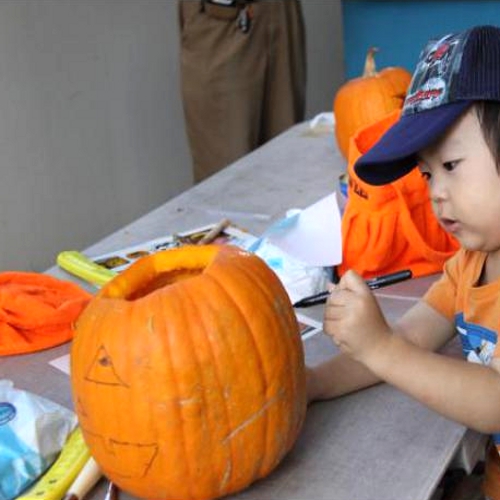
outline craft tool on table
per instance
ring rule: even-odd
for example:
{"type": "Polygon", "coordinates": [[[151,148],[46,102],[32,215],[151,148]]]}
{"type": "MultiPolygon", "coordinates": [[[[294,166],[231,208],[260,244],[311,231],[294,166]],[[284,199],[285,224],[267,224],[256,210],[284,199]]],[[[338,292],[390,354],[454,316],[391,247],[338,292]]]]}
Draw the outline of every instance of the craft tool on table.
{"type": "Polygon", "coordinates": [[[197,244],[199,245],[212,243],[232,222],[227,218],[222,220],[217,224],[206,234],[199,240],[197,244]]]}
{"type": "Polygon", "coordinates": [[[221,216],[232,219],[247,219],[265,221],[269,221],[272,217],[270,214],[264,213],[244,211],[232,210],[219,209],[206,207],[198,205],[189,204],[189,207],[185,208],[201,211],[208,215],[221,216]]]}
{"type": "Polygon", "coordinates": [[[111,481],[110,480],[108,486],[104,500],[117,500],[119,496],[119,490],[117,486],[111,481]]]}
{"type": "MultiPolygon", "coordinates": [[[[79,278],[92,284],[97,287],[101,287],[117,275],[117,272],[110,269],[93,261],[82,253],[76,250],[68,250],[60,252],[57,256],[56,261],[59,267],[79,278]]],[[[220,221],[203,236],[197,243],[198,245],[212,243],[232,222],[226,218],[220,221]]]]}
{"type": "Polygon", "coordinates": [[[115,272],[103,266],[97,264],[81,253],[75,250],[67,250],[59,253],[56,260],[59,267],[76,276],[96,286],[102,286],[113,278],[116,274],[115,272]]]}
{"type": "Polygon", "coordinates": [[[67,491],[62,500],[82,500],[103,475],[98,465],[92,457],[90,457],[67,491]]]}
{"type": "MultiPolygon", "coordinates": [[[[397,272],[384,275],[367,280],[366,283],[370,289],[374,290],[380,288],[394,284],[411,278],[412,274],[411,270],[403,270],[397,272]]],[[[331,292],[329,291],[324,291],[317,294],[306,297],[294,303],[293,306],[298,308],[311,306],[319,304],[325,303],[331,292]]]]}
{"type": "MultiPolygon", "coordinates": [[[[75,480],[87,465],[91,457],[90,453],[83,439],[81,430],[78,426],[70,435],[56,460],[39,480],[25,493],[20,496],[17,500],[61,500],[73,485],[75,480]]],[[[97,481],[95,468],[91,462],[85,471],[87,485],[90,480],[97,481]]],[[[74,485],[82,491],[81,484],[74,485]]]]}

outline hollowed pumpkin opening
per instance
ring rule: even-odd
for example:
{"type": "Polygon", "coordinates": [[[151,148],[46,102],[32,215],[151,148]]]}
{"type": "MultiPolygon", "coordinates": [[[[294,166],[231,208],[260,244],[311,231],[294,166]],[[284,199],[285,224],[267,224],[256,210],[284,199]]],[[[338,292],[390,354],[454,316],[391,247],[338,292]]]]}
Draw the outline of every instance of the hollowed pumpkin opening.
{"type": "Polygon", "coordinates": [[[155,276],[150,280],[146,282],[136,290],[132,290],[130,294],[124,297],[127,300],[131,301],[136,300],[148,295],[156,290],[180,281],[194,277],[202,273],[204,269],[200,267],[195,269],[180,269],[162,273],[155,276]]]}
{"type": "Polygon", "coordinates": [[[100,291],[100,296],[110,298],[132,301],[140,299],[159,289],[187,279],[194,278],[203,273],[208,266],[214,261],[221,251],[221,247],[215,245],[189,246],[167,250],[141,258],[135,263],[112,280],[100,291]]]}

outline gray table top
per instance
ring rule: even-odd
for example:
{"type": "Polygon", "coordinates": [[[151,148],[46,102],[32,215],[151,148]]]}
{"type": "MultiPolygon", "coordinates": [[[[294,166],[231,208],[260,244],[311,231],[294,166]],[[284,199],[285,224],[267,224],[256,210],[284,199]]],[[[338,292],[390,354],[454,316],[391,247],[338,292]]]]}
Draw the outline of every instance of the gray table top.
{"type": "MultiPolygon", "coordinates": [[[[272,474],[233,497],[244,499],[273,499],[302,500],[309,498],[336,500],[422,500],[430,498],[440,478],[459,448],[466,432],[464,427],[432,412],[396,389],[384,384],[333,400],[314,404],[309,407],[304,428],[294,448],[272,474]]],[[[169,234],[216,222],[227,215],[233,222],[257,235],[292,207],[304,208],[337,189],[337,178],[345,167],[345,162],[338,152],[331,133],[311,134],[307,123],[301,123],[202,183],[190,189],[85,250],[86,255],[96,255],[169,234]]],[[[70,350],[68,344],[34,354],[8,357],[1,359],[1,377],[13,380],[16,386],[42,395],[67,407],[72,407],[69,377],[47,363],[70,350]]],[[[397,318],[420,297],[435,277],[431,276],[398,284],[377,292],[383,309],[391,320],[397,318]]],[[[334,346],[322,333],[305,340],[306,362],[314,365],[337,351],[334,346]]],[[[101,481],[89,495],[90,499],[104,497],[107,482],[101,481]]],[[[321,321],[322,307],[316,306],[307,310],[307,315],[321,321]]],[[[64,279],[74,279],[54,266],[47,272],[64,279]]]]}

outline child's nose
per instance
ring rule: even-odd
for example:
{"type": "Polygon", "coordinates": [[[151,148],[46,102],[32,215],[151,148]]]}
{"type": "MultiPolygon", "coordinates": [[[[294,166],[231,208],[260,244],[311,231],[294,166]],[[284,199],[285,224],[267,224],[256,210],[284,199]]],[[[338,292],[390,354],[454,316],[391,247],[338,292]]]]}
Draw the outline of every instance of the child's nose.
{"type": "Polygon", "coordinates": [[[437,176],[433,176],[429,185],[430,196],[432,202],[437,203],[446,199],[447,197],[447,191],[446,186],[444,181],[437,176]]]}

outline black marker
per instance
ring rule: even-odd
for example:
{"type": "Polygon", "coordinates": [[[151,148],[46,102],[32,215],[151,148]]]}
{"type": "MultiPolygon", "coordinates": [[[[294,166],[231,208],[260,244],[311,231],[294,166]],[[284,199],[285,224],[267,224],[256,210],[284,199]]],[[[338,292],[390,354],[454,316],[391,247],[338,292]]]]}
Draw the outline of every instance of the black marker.
{"type": "MultiPolygon", "coordinates": [[[[412,274],[411,270],[405,270],[381,276],[367,280],[366,282],[369,288],[373,290],[400,282],[411,278],[412,274]]],[[[319,304],[325,303],[330,293],[329,291],[324,291],[319,293],[302,299],[294,303],[293,306],[298,308],[307,307],[319,304]]]]}

